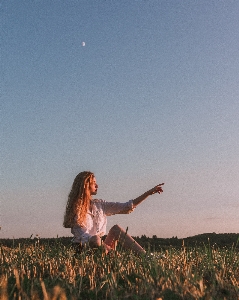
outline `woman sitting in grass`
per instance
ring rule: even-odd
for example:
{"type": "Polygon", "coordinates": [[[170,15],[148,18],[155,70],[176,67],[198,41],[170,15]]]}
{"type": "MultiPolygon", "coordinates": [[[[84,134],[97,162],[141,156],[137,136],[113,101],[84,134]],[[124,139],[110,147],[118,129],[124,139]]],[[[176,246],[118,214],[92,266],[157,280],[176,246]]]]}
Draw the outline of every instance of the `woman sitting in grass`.
{"type": "Polygon", "coordinates": [[[132,212],[136,207],[138,205],[149,196],[158,193],[162,193],[163,191],[162,187],[163,183],[158,185],[136,198],[125,203],[113,202],[109,202],[99,199],[92,199],[92,196],[97,194],[98,185],[97,185],[95,176],[92,172],[84,171],[77,175],[73,183],[72,188],[69,194],[65,213],[63,226],[67,228],[71,228],[71,231],[74,236],[73,243],[80,246],[87,244],[92,248],[104,246],[106,252],[116,248],[117,242],[121,243],[122,247],[133,251],[137,254],[144,254],[145,250],[129,235],[118,225],[114,225],[110,230],[104,242],[101,239],[106,233],[107,216],[118,214],[127,214],[132,212]]]}

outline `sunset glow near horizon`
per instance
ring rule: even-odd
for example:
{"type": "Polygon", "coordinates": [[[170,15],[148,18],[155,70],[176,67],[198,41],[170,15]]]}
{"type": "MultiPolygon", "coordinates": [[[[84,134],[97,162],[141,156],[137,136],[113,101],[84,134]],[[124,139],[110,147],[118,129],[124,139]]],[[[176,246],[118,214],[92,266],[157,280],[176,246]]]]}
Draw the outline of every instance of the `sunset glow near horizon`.
{"type": "Polygon", "coordinates": [[[2,170],[1,175],[0,238],[27,237],[38,235],[42,237],[71,236],[70,230],[63,228],[62,223],[67,197],[74,179],[79,172],[89,170],[95,173],[99,187],[97,197],[109,201],[123,202],[136,197],[157,184],[164,182],[164,194],[150,196],[130,214],[108,217],[108,228],[117,223],[133,236],[186,237],[202,233],[239,233],[239,58],[238,54],[239,46],[239,2],[230,0],[224,1],[118,1],[15,1],[2,1],[1,7],[2,65],[3,69],[1,112],[2,170]]]}

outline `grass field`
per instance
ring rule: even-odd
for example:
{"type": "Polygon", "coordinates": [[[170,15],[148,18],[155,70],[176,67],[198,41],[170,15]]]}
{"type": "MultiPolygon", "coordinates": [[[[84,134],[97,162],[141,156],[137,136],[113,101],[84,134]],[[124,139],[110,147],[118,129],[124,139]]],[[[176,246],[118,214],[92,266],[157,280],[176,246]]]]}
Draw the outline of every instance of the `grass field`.
{"type": "Polygon", "coordinates": [[[73,249],[58,243],[52,246],[35,242],[35,245],[19,245],[13,248],[1,246],[0,263],[0,300],[13,299],[91,299],[165,299],[217,299],[230,299],[234,300],[239,299],[239,250],[233,247],[219,249],[208,244],[203,247],[191,248],[181,247],[181,249],[170,248],[154,254],[151,258],[137,257],[130,253],[119,250],[106,256],[100,249],[92,251],[85,250],[80,254],[75,255],[73,249]]]}

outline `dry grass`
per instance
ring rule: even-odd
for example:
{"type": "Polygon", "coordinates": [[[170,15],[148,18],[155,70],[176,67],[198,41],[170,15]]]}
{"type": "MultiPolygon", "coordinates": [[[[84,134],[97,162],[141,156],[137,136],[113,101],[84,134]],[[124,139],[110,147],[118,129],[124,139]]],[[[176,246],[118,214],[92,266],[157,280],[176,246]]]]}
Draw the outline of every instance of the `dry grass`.
{"type": "Polygon", "coordinates": [[[183,247],[179,250],[171,248],[163,253],[155,253],[154,259],[148,259],[135,256],[131,253],[124,252],[120,250],[109,255],[105,255],[100,249],[95,251],[85,251],[75,256],[72,248],[57,244],[52,247],[36,243],[33,247],[20,245],[13,249],[1,247],[0,260],[1,264],[0,283],[0,299],[4,300],[11,299],[56,299],[140,299],[218,299],[239,299],[239,254],[237,249],[217,249],[213,247],[195,248],[187,249],[183,247]]]}

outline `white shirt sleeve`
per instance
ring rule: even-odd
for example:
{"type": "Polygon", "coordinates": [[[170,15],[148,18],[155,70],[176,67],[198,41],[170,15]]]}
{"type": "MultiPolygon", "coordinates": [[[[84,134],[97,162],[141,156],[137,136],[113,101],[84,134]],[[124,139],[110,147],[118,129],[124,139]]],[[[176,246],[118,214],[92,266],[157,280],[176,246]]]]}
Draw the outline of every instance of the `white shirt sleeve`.
{"type": "Polygon", "coordinates": [[[118,202],[109,202],[103,201],[102,205],[105,215],[108,216],[116,214],[128,214],[132,212],[135,208],[133,204],[133,200],[129,200],[129,201],[124,203],[118,202]]]}

